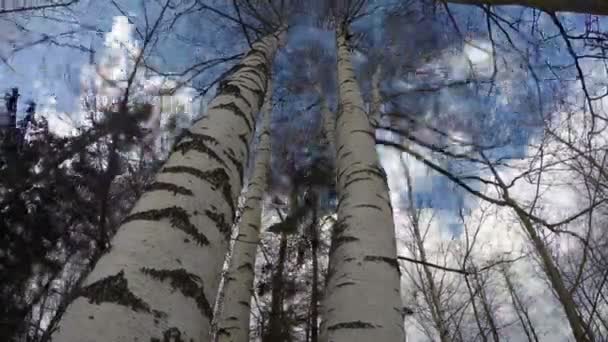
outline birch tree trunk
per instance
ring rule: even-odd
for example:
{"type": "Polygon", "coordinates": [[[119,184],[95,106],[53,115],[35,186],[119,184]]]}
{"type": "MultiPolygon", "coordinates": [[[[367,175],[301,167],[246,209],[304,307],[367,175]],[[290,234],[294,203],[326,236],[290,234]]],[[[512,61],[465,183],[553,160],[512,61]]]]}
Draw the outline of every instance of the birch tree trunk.
{"type": "Polygon", "coordinates": [[[176,144],[168,160],[123,222],[113,240],[110,250],[102,257],[86,280],[78,296],[68,308],[53,337],[55,341],[68,342],[113,341],[208,341],[213,304],[209,301],[215,297],[234,218],[236,200],[242,188],[244,163],[249,156],[249,144],[255,128],[255,116],[261,107],[269,81],[271,62],[280,43],[285,38],[285,29],[275,34],[267,36],[253,44],[253,48],[236,67],[234,73],[220,84],[217,96],[211,101],[207,115],[195,123],[176,144]]]}
{"type": "Polygon", "coordinates": [[[323,306],[322,341],[341,342],[364,341],[403,342],[404,337],[400,288],[400,274],[396,254],[395,234],[386,176],[379,163],[375,147],[375,136],[368,117],[363,108],[363,103],[352,65],[345,30],[339,28],[336,37],[338,56],[338,75],[340,103],[336,129],[336,151],[338,206],[338,220],[333,232],[327,288],[323,306]]]}
{"type": "Polygon", "coordinates": [[[218,323],[217,342],[248,342],[250,333],[249,327],[250,319],[250,312],[251,292],[253,288],[256,253],[260,240],[260,233],[263,195],[267,186],[267,174],[271,156],[270,123],[272,94],[269,88],[263,112],[263,127],[259,136],[259,141],[253,174],[250,182],[246,201],[239,225],[239,233],[233,246],[233,253],[224,290],[224,308],[218,323]]]}

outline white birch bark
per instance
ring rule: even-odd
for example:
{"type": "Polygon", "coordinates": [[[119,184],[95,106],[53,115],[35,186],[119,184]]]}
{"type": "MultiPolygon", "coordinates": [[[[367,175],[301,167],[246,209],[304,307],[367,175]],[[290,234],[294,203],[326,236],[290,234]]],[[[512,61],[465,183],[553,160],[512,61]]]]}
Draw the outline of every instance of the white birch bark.
{"type": "Polygon", "coordinates": [[[168,160],[119,228],[107,254],[103,255],[86,280],[78,296],[68,308],[52,340],[61,342],[124,341],[208,341],[213,303],[219,283],[222,264],[228,247],[236,200],[242,188],[243,166],[249,155],[249,144],[255,129],[255,116],[261,107],[268,84],[272,59],[286,32],[282,30],[278,34],[265,37],[253,44],[253,48],[236,67],[233,74],[220,84],[217,96],[211,101],[207,115],[194,124],[176,144],[168,160]]]}
{"type": "Polygon", "coordinates": [[[386,176],[379,163],[375,147],[375,136],[367,114],[363,108],[363,102],[355,76],[344,32],[339,30],[337,37],[339,94],[340,102],[336,128],[336,151],[338,206],[338,221],[334,228],[326,293],[323,305],[322,341],[341,342],[375,341],[390,342],[404,342],[404,337],[400,288],[400,275],[396,254],[395,234],[386,176]]]}
{"type": "Polygon", "coordinates": [[[224,305],[218,324],[217,342],[249,342],[250,304],[253,287],[256,254],[260,239],[260,233],[263,195],[267,186],[267,174],[271,156],[270,122],[271,112],[271,90],[269,89],[263,111],[263,126],[260,132],[256,158],[241,219],[238,225],[239,232],[233,246],[233,252],[224,289],[224,305]]]}

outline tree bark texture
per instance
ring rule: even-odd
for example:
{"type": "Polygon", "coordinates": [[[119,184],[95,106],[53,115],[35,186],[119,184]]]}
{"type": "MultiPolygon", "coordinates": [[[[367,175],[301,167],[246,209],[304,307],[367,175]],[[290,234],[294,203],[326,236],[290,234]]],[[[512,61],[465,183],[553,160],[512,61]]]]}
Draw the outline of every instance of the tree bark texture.
{"type": "Polygon", "coordinates": [[[263,197],[267,184],[267,174],[271,156],[270,123],[272,108],[271,102],[272,96],[269,88],[263,112],[263,127],[259,135],[259,140],[253,173],[249,185],[246,201],[240,221],[238,225],[239,232],[233,246],[233,252],[224,289],[224,307],[218,325],[217,342],[249,342],[250,305],[253,286],[256,254],[260,239],[260,233],[263,197]]]}
{"type": "Polygon", "coordinates": [[[68,307],[52,340],[63,342],[122,341],[209,341],[213,303],[219,283],[221,270],[227,249],[238,196],[242,188],[244,167],[249,155],[249,144],[255,130],[255,117],[261,107],[268,86],[272,59],[286,32],[282,30],[254,43],[252,49],[235,68],[232,75],[220,83],[216,97],[211,102],[206,116],[196,122],[177,142],[167,161],[121,225],[113,239],[111,248],[99,261],[85,281],[78,297],[68,307]]]}
{"type": "Polygon", "coordinates": [[[337,167],[338,219],[333,231],[326,294],[323,305],[322,341],[341,342],[375,341],[392,342],[403,342],[404,336],[400,287],[400,272],[397,258],[394,226],[386,176],[379,163],[375,147],[375,135],[368,116],[363,107],[363,102],[353,68],[345,30],[338,28],[336,38],[338,54],[339,109],[336,128],[336,163],[337,167]]]}

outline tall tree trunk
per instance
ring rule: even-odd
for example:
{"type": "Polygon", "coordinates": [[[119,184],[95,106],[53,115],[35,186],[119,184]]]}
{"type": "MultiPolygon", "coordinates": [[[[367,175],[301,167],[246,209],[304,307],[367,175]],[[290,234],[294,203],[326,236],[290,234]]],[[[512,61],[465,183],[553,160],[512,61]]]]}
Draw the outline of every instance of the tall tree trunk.
{"type": "Polygon", "coordinates": [[[272,60],[280,42],[284,39],[285,30],[255,42],[252,49],[237,66],[233,74],[220,84],[217,96],[211,101],[207,115],[195,123],[177,143],[164,166],[125,219],[113,239],[112,248],[102,257],[86,280],[78,298],[69,306],[53,339],[64,342],[115,341],[160,341],[165,340],[208,341],[213,304],[209,301],[215,297],[234,217],[236,199],[242,188],[244,164],[249,154],[249,144],[255,128],[255,116],[261,107],[268,84],[272,60]]]}
{"type": "Polygon", "coordinates": [[[287,248],[287,234],[282,233],[280,242],[279,255],[277,266],[272,278],[271,305],[271,310],[269,318],[268,330],[263,340],[265,342],[272,342],[285,341],[286,329],[285,323],[283,319],[283,306],[284,284],[283,277],[287,248]]]}
{"type": "Polygon", "coordinates": [[[569,12],[584,13],[600,15],[608,15],[608,3],[604,0],[446,0],[451,3],[478,5],[491,5],[495,6],[502,5],[516,5],[536,8],[550,12],[569,12]]]}
{"type": "Polygon", "coordinates": [[[505,193],[504,198],[512,207],[517,214],[524,229],[527,233],[537,254],[539,257],[544,271],[557,297],[563,308],[575,338],[576,342],[583,342],[594,341],[592,334],[583,320],[578,310],[577,305],[572,295],[568,290],[564,282],[559,270],[556,266],[550,251],[546,244],[536,230],[526,212],[521,208],[505,193]]]}
{"type": "Polygon", "coordinates": [[[310,311],[310,315],[309,319],[310,323],[310,342],[318,342],[318,309],[319,301],[318,276],[319,272],[318,261],[319,236],[316,206],[313,210],[313,221],[311,225],[311,247],[312,269],[312,275],[310,311]]]}
{"type": "Polygon", "coordinates": [[[397,258],[394,226],[386,176],[379,163],[375,148],[375,136],[368,117],[363,108],[363,103],[351,61],[345,28],[339,28],[336,37],[338,56],[338,78],[340,103],[336,129],[336,152],[338,207],[338,221],[333,231],[327,289],[324,301],[324,318],[322,326],[322,341],[342,342],[361,341],[403,342],[404,336],[400,287],[400,272],[397,258]]]}
{"type": "Polygon", "coordinates": [[[233,246],[233,252],[224,289],[224,305],[218,324],[217,342],[249,342],[249,333],[251,292],[253,288],[256,253],[260,240],[260,233],[263,195],[267,186],[267,175],[271,154],[270,125],[272,92],[269,88],[263,112],[263,128],[259,135],[259,140],[253,174],[250,182],[246,201],[239,224],[239,232],[233,246]]]}

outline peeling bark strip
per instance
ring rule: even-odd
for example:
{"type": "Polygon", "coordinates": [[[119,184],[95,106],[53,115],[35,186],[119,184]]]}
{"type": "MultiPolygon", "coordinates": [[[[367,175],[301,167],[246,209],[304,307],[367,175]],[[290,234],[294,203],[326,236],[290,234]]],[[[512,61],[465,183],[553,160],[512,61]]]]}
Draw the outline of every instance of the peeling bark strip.
{"type": "Polygon", "coordinates": [[[341,28],[336,32],[338,56],[339,109],[335,129],[337,190],[339,202],[337,210],[338,221],[333,230],[329,259],[329,271],[327,277],[326,295],[323,303],[325,323],[322,328],[320,340],[336,342],[365,342],[369,341],[400,342],[404,340],[403,322],[400,314],[392,309],[401,299],[399,293],[399,270],[397,266],[395,234],[391,208],[386,201],[389,197],[386,176],[379,164],[375,146],[374,132],[368,115],[363,109],[363,101],[350,59],[350,54],[345,29],[341,28]],[[353,300],[353,298],[365,298],[365,300],[353,300]]]}
{"type": "Polygon", "coordinates": [[[127,307],[137,312],[141,311],[149,313],[150,312],[150,306],[141,299],[134,295],[129,289],[128,282],[124,276],[124,270],[121,270],[118,274],[104,278],[92,284],[85,287],[80,290],[79,296],[87,298],[91,304],[111,303],[127,307]]]}
{"type": "MultiPolygon", "coordinates": [[[[250,51],[240,62],[208,106],[209,110],[178,140],[155,182],[182,184],[184,177],[193,196],[177,196],[167,191],[156,191],[153,196],[147,196],[136,203],[132,212],[118,229],[109,252],[103,255],[89,276],[90,282],[85,281],[86,285],[112,274],[117,274],[124,269],[124,278],[130,280],[132,295],[141,300],[138,307],[144,308],[143,303],[168,314],[161,324],[155,323],[155,317],[132,310],[124,310],[114,305],[96,305],[81,297],[70,304],[52,338],[56,342],[82,342],[84,335],[87,342],[126,341],[208,341],[211,328],[209,319],[212,305],[203,296],[203,287],[208,298],[215,297],[220,281],[220,274],[229,244],[223,233],[234,221],[235,203],[242,189],[242,166],[249,158],[249,143],[252,139],[255,122],[268,86],[272,61],[276,51],[286,35],[283,29],[276,34],[266,36],[251,44],[256,51],[250,51]],[[227,103],[236,103],[247,120],[214,107],[227,103]],[[188,297],[176,295],[158,297],[170,285],[188,297]],[[184,240],[194,240],[200,245],[184,244],[184,240]],[[170,224],[173,229],[164,229],[170,224]]],[[[178,194],[188,192],[180,188],[172,188],[178,194]]],[[[157,185],[153,188],[170,189],[167,185],[157,185]]]]}
{"type": "Polygon", "coordinates": [[[202,314],[212,320],[213,316],[213,310],[205,295],[202,280],[197,276],[183,269],[165,270],[159,270],[148,268],[141,268],[142,273],[162,282],[168,280],[173,289],[181,292],[186,297],[194,299],[202,314]]]}
{"type": "Polygon", "coordinates": [[[153,221],[160,221],[164,219],[168,219],[173,227],[182,231],[193,238],[199,245],[207,245],[210,243],[206,236],[198,231],[197,227],[190,222],[190,215],[182,208],[175,206],[162,209],[154,209],[142,212],[133,213],[125,218],[122,223],[123,225],[130,222],[138,220],[153,221]]]}

